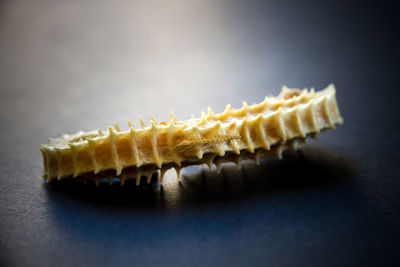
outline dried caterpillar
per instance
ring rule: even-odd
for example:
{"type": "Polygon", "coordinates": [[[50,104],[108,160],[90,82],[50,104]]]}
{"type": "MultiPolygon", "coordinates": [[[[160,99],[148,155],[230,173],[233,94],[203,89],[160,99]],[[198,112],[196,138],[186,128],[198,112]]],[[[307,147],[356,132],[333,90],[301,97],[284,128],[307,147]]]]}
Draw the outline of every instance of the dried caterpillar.
{"type": "Polygon", "coordinates": [[[100,178],[119,178],[122,185],[126,179],[135,178],[138,185],[141,176],[145,175],[149,180],[154,172],[159,172],[161,181],[164,172],[172,167],[176,169],[179,177],[180,168],[194,164],[207,164],[211,166],[216,160],[234,162],[243,158],[252,158],[252,153],[256,156],[262,153],[272,153],[277,150],[281,151],[299,140],[303,140],[307,135],[319,133],[322,129],[331,128],[343,122],[338,109],[335,96],[335,87],[331,85],[317,93],[313,90],[303,90],[283,88],[279,96],[267,98],[261,103],[249,106],[244,101],[242,109],[234,110],[228,105],[223,113],[214,114],[209,107],[208,113],[202,112],[200,118],[195,118],[185,121],[177,121],[170,112],[170,121],[157,123],[151,115],[151,126],[146,127],[140,119],[141,129],[134,129],[132,124],[128,122],[129,130],[121,131],[116,123],[114,129],[108,126],[106,134],[100,130],[89,132],[82,132],[72,135],[65,135],[56,139],[50,139],[47,144],[40,145],[44,167],[43,176],[48,183],[57,178],[58,180],[68,177],[83,181],[94,180],[97,184],[100,178]]]}

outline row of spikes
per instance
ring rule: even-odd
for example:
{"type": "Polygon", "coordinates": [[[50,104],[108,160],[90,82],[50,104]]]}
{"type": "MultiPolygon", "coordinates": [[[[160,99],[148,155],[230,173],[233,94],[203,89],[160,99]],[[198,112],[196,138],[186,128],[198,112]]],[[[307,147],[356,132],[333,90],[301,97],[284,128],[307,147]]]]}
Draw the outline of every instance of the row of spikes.
{"type": "MultiPolygon", "coordinates": [[[[150,123],[152,127],[162,124],[157,123],[153,115],[151,113],[150,115],[150,123]]],[[[226,113],[233,112],[230,108],[230,104],[228,104],[226,109],[223,113],[215,115],[213,116],[219,116],[226,113]]],[[[174,124],[178,122],[173,116],[173,114],[171,110],[170,113],[170,124],[174,124]]],[[[204,112],[202,112],[201,122],[208,122],[209,118],[209,115],[206,117],[204,112]]],[[[144,129],[146,126],[144,122],[141,118],[139,118],[140,126],[141,124],[141,129],[144,129]]],[[[114,123],[114,127],[116,132],[120,132],[121,131],[119,125],[116,123],[114,123]]],[[[133,125],[129,119],[127,122],[129,128],[133,128],[133,125]]],[[[100,130],[102,129],[98,129],[98,135],[100,136],[104,136],[104,133],[100,130]]],[[[334,128],[334,124],[330,125],[330,126],[334,128]]],[[[210,111],[209,114],[212,114],[212,111],[210,111]]],[[[208,109],[211,110],[211,108],[208,109]]],[[[247,107],[249,106],[244,106],[247,107]]],[[[242,110],[237,110],[240,111],[242,110]]]]}
{"type": "MultiPolygon", "coordinates": [[[[153,133],[152,131],[153,139],[152,137],[153,156],[155,159],[155,164],[161,169],[162,162],[158,154],[156,139],[156,131],[157,127],[153,122],[152,124],[153,133]]],[[[118,156],[116,151],[116,147],[114,142],[114,138],[115,132],[111,127],[108,127],[108,135],[111,141],[112,149],[112,153],[114,154],[115,160],[116,169],[117,173],[121,173],[122,169],[119,165],[118,156]]],[[[71,148],[73,154],[72,158],[73,164],[74,167],[76,164],[76,158],[74,152],[77,145],[73,143],[66,144],[71,148]]],[[[92,158],[95,168],[95,173],[100,171],[97,166],[95,158],[92,158]]],[[[46,149],[44,146],[39,147],[43,153],[47,156],[46,149]]],[[[221,123],[218,123],[214,126],[219,130],[217,131],[221,130],[221,123]]],[[[133,130],[132,126],[129,122],[130,130],[134,135],[136,130],[133,130]]],[[[52,148],[51,146],[46,148],[53,151],[57,151],[57,147],[52,148]]],[[[92,138],[86,138],[89,143],[89,145],[92,144],[93,140],[92,138]]],[[[117,124],[115,126],[117,132],[121,131],[120,130],[117,124]]],[[[99,135],[105,135],[99,129],[99,135]]],[[[192,129],[201,131],[196,126],[192,129]]],[[[133,145],[133,149],[137,151],[136,145],[133,145]]],[[[77,176],[81,174],[75,172],[74,176],[77,176]]],[[[49,168],[47,165],[47,174],[49,174],[49,168]]],[[[170,123],[170,127],[173,127],[174,123],[170,123]]],[[[180,159],[177,163],[180,166],[180,159]]],[[[138,154],[137,156],[137,161],[139,162],[138,154]]],[[[50,180],[55,177],[50,177],[49,181],[50,180]]],[[[57,176],[57,180],[60,177],[60,176],[57,176]]],[[[44,173],[43,175],[45,178],[46,176],[44,173]]],[[[237,138],[236,136],[231,138],[237,138]]],[[[217,153],[220,155],[223,153],[217,153]]],[[[203,156],[199,156],[200,159],[203,156]]],[[[50,162],[47,160],[48,164],[50,162]]]]}
{"type": "MultiPolygon", "coordinates": [[[[312,98],[315,94],[314,88],[311,88],[309,92],[306,89],[302,90],[300,94],[291,98],[282,100],[279,96],[275,98],[271,97],[265,97],[264,101],[258,104],[254,104],[249,106],[246,101],[243,101],[243,106],[239,109],[232,109],[231,105],[227,104],[224,111],[218,114],[214,114],[209,106],[207,110],[207,114],[203,111],[201,111],[201,118],[195,118],[193,114],[191,119],[197,121],[200,125],[204,125],[210,120],[220,120],[224,117],[242,117],[256,112],[269,106],[273,106],[274,110],[282,106],[292,106],[297,104],[307,99],[312,98]]],[[[163,123],[158,123],[153,115],[154,114],[150,114],[150,124],[158,125],[163,123]]],[[[173,111],[171,110],[169,114],[170,122],[179,122],[177,119],[173,117],[173,111]]],[[[143,120],[144,119],[139,118],[139,122],[142,130],[147,127],[143,120]]],[[[292,90],[284,86],[282,89],[282,93],[292,90]]],[[[331,90],[335,87],[331,84],[324,90],[331,90]]],[[[115,127],[116,131],[120,131],[119,126],[115,123],[115,127]]],[[[131,127],[132,123],[128,120],[128,126],[131,127]]],[[[100,128],[99,131],[99,135],[102,135],[100,128]]],[[[318,92],[320,93],[324,91],[318,92]]]]}
{"type": "MultiPolygon", "coordinates": [[[[245,135],[248,137],[245,140],[247,147],[250,152],[254,152],[254,144],[253,146],[252,141],[249,137],[248,131],[247,126],[248,128],[248,122],[245,117],[243,125],[245,128],[245,135]]],[[[159,168],[161,168],[162,162],[158,154],[157,145],[155,140],[152,145],[153,147],[153,152],[156,166],[157,164],[159,168]]],[[[121,173],[122,169],[119,165],[118,159],[116,158],[115,163],[117,167],[117,173],[121,173]]],[[[114,134],[110,126],[109,130],[109,134],[111,139],[112,139],[114,134]]],[[[154,137],[155,136],[156,126],[153,122],[152,124],[153,132],[154,137]]],[[[329,122],[330,126],[334,128],[334,124],[333,123],[330,119],[329,115],[326,116],[329,118],[329,122]]],[[[284,142],[285,140],[285,135],[283,131],[281,135],[283,139],[284,142]]],[[[261,114],[255,118],[254,119],[254,120],[258,120],[261,118],[261,114]]],[[[279,127],[279,132],[284,130],[282,126],[279,127]]],[[[265,144],[267,151],[269,148],[269,144],[265,144]]],[[[317,126],[315,130],[315,131],[319,133],[319,129],[317,126]]],[[[114,150],[115,157],[117,157],[116,151],[116,147],[114,150]]],[[[118,132],[119,128],[120,127],[116,126],[118,132]]],[[[222,150],[221,153],[222,151],[221,156],[224,154],[222,150]]],[[[216,126],[221,126],[218,124],[216,124],[216,126]]],[[[297,127],[301,128],[300,125],[297,127]]],[[[114,148],[114,144],[112,141],[113,146],[114,148]]],[[[326,102],[326,97],[324,102],[326,102]]],[[[294,111],[294,113],[296,109],[295,107],[294,111]]],[[[296,122],[300,123],[298,120],[296,122]]],[[[198,157],[201,158],[202,156],[198,157]]],[[[312,108],[312,106],[309,107],[312,108]]],[[[239,152],[238,150],[237,153],[239,152]]]]}
{"type": "MultiPolygon", "coordinates": [[[[153,148],[154,152],[153,150],[155,161],[155,163],[160,169],[162,164],[160,157],[158,156],[157,145],[155,142],[154,144],[152,144],[153,148]]],[[[247,138],[246,137],[246,141],[248,148],[249,152],[253,152],[253,148],[251,139],[247,138]]],[[[119,164],[118,158],[115,159],[115,161],[116,169],[118,174],[122,172],[122,168],[119,164]]],[[[114,140],[112,139],[114,134],[113,130],[110,126],[108,129],[109,131],[110,139],[114,140]]],[[[114,146],[115,146],[114,142],[111,142],[113,146],[113,154],[115,154],[115,157],[117,157],[116,149],[114,146]]],[[[153,132],[153,136],[155,135],[156,127],[155,123],[152,123],[153,132]]],[[[329,119],[329,123],[331,127],[334,127],[334,125],[329,119]]],[[[117,131],[120,131],[118,125],[115,125],[117,131]]],[[[75,172],[75,176],[77,176],[80,174],[75,172]]],[[[132,131],[132,126],[130,123],[130,128],[132,131]]],[[[247,126],[247,123],[245,123],[242,125],[247,126]]],[[[96,172],[100,171],[100,169],[96,169],[98,170],[94,172],[96,172]]],[[[317,127],[316,131],[319,132],[319,130],[317,127]]],[[[323,99],[326,100],[323,102],[326,102],[327,98],[323,99]]],[[[255,120],[259,119],[258,116],[255,120]]],[[[248,122],[247,121],[245,117],[245,122],[248,122]]],[[[90,139],[87,140],[90,142],[90,139]]],[[[71,145],[72,149],[73,145],[71,145]]],[[[327,117],[330,119],[329,116],[327,117]]],[[[279,129],[282,130],[284,129],[279,129]]]]}
{"type": "MultiPolygon", "coordinates": [[[[165,173],[172,168],[175,169],[177,177],[177,181],[181,182],[181,173],[183,168],[195,165],[204,165],[208,166],[209,170],[212,171],[220,172],[222,164],[227,163],[233,163],[240,169],[241,162],[247,160],[253,160],[258,166],[260,163],[260,157],[268,155],[274,155],[281,160],[283,151],[289,148],[296,150],[303,144],[306,143],[306,138],[297,138],[285,144],[274,146],[269,152],[262,149],[255,150],[255,153],[240,153],[239,155],[233,154],[224,157],[220,157],[216,155],[210,155],[206,162],[186,162],[180,166],[173,164],[164,165],[162,168],[146,169],[138,169],[133,172],[124,170],[119,176],[112,173],[103,172],[97,174],[89,173],[73,178],[86,184],[89,181],[94,181],[95,185],[99,186],[101,180],[108,179],[109,184],[112,185],[115,177],[120,180],[120,185],[124,185],[127,179],[136,179],[136,186],[140,184],[141,177],[146,177],[147,183],[150,183],[153,175],[157,174],[160,184],[162,184],[165,173]],[[212,168],[214,164],[215,169],[212,168]]],[[[316,138],[316,134],[311,134],[310,138],[316,138]]],[[[49,183],[51,180],[49,179],[45,182],[49,183]]]]}

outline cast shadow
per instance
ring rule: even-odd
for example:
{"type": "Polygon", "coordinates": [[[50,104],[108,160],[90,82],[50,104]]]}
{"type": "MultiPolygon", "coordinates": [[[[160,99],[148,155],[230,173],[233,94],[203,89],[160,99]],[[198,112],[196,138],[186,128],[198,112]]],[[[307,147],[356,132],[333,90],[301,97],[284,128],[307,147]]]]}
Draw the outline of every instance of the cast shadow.
{"type": "Polygon", "coordinates": [[[165,209],[196,205],[207,205],[219,202],[227,203],[261,195],[291,194],[306,193],[310,190],[325,190],[340,187],[350,182],[351,170],[348,161],[345,157],[312,146],[308,146],[301,151],[285,151],[282,160],[271,157],[263,158],[258,167],[253,161],[246,161],[242,163],[240,168],[232,164],[223,165],[221,172],[211,171],[204,167],[197,166],[184,169],[181,183],[176,182],[176,173],[167,173],[163,187],[158,184],[156,175],[152,179],[152,183],[146,185],[143,179],[141,186],[137,187],[134,180],[126,182],[125,186],[102,184],[98,187],[90,184],[86,185],[69,180],[65,180],[46,185],[46,193],[51,204],[55,205],[62,198],[67,197],[83,203],[98,206],[114,208],[143,209],[165,209]]]}

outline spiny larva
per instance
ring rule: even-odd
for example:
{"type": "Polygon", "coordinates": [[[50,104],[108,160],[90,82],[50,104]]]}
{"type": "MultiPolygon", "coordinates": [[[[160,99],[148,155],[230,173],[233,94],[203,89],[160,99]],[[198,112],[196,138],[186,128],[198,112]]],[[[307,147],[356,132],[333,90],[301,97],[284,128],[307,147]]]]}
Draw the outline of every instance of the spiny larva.
{"type": "Polygon", "coordinates": [[[54,139],[49,139],[47,143],[39,146],[43,159],[44,170],[42,175],[48,183],[55,179],[72,178],[85,182],[93,181],[98,185],[101,179],[108,178],[111,184],[114,178],[119,178],[122,186],[126,179],[134,178],[139,185],[141,176],[147,176],[148,183],[153,173],[159,173],[161,183],[164,173],[171,168],[175,167],[179,181],[181,168],[195,164],[206,164],[211,168],[212,164],[217,164],[217,170],[222,162],[239,162],[243,159],[251,158],[258,161],[259,155],[273,153],[280,157],[282,151],[286,148],[295,146],[309,135],[314,135],[327,128],[334,128],[343,121],[338,108],[335,95],[335,88],[332,84],[317,93],[312,89],[308,90],[290,89],[284,86],[278,97],[266,97],[261,103],[248,106],[244,101],[242,108],[235,110],[228,104],[223,112],[215,115],[209,107],[207,114],[201,111],[201,117],[179,122],[170,112],[170,121],[157,123],[152,116],[148,128],[140,119],[141,129],[134,129],[132,125],[128,120],[129,130],[121,131],[117,124],[113,128],[108,126],[106,132],[99,130],[87,132],[81,131],[72,135],[67,135],[54,139]]]}

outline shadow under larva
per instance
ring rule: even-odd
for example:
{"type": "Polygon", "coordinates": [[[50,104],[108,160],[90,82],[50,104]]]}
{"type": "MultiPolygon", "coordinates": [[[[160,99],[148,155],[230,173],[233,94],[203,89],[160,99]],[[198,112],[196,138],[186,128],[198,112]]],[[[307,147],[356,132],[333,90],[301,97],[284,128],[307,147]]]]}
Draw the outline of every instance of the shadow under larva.
{"type": "Polygon", "coordinates": [[[272,155],[265,154],[260,157],[259,165],[251,158],[241,160],[240,166],[235,165],[234,162],[225,161],[218,172],[214,166],[211,170],[206,167],[197,166],[184,169],[181,182],[175,183],[171,181],[160,186],[157,175],[152,176],[150,185],[143,181],[142,186],[136,186],[136,180],[127,180],[125,186],[120,186],[118,181],[111,186],[105,181],[97,187],[93,184],[86,185],[70,179],[65,179],[56,183],[47,184],[47,192],[52,204],[55,198],[59,198],[58,192],[88,203],[105,205],[111,208],[115,207],[138,208],[160,209],[198,205],[211,204],[215,202],[228,203],[235,200],[262,195],[267,195],[271,193],[289,197],[293,194],[298,194],[300,189],[314,191],[316,186],[320,189],[334,190],[335,186],[340,186],[344,183],[348,183],[352,171],[346,157],[325,151],[314,145],[309,145],[299,150],[288,149],[283,152],[281,160],[272,155]]]}

